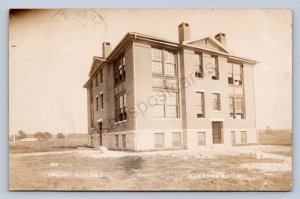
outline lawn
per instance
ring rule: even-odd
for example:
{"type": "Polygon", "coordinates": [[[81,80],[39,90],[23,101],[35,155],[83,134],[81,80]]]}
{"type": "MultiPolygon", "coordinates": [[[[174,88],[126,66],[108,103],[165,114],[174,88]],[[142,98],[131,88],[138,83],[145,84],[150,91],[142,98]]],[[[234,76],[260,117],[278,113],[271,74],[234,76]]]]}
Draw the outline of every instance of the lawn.
{"type": "Polygon", "coordinates": [[[257,169],[250,169],[240,166],[245,163],[281,163],[281,160],[273,159],[257,159],[255,154],[250,153],[238,154],[234,155],[218,154],[212,157],[206,157],[202,154],[194,155],[190,155],[186,153],[174,155],[170,154],[166,155],[142,155],[133,153],[129,156],[117,157],[97,158],[79,155],[75,152],[61,152],[56,154],[40,155],[19,155],[10,154],[10,179],[9,184],[10,190],[119,190],[216,190],[220,191],[225,190],[248,190],[252,191],[259,190],[291,190],[291,185],[292,175],[291,171],[265,171],[257,169]]]}
{"type": "Polygon", "coordinates": [[[259,130],[258,133],[258,142],[259,144],[270,145],[275,145],[288,146],[292,146],[292,130],[275,130],[268,132],[267,132],[264,130],[259,130]]]}

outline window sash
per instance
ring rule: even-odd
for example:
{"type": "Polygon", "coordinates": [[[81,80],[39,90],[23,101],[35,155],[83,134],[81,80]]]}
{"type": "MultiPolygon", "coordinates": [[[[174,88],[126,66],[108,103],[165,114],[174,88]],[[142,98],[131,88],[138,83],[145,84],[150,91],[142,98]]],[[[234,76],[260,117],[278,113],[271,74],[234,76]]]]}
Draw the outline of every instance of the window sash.
{"type": "Polygon", "coordinates": [[[121,121],[127,120],[126,102],[126,93],[124,93],[116,97],[115,98],[115,120],[116,122],[121,121]]]}
{"type": "Polygon", "coordinates": [[[152,72],[158,74],[163,74],[163,62],[157,61],[152,61],[152,72]]]}
{"type": "Polygon", "coordinates": [[[103,95],[104,94],[100,94],[100,108],[103,109],[104,108],[103,95]]]}
{"type": "Polygon", "coordinates": [[[178,97],[176,92],[160,91],[155,90],[154,92],[153,90],[153,95],[154,99],[153,100],[154,104],[153,105],[153,109],[154,117],[174,118],[178,117],[178,97]]]}
{"type": "Polygon", "coordinates": [[[103,69],[101,67],[99,74],[99,79],[100,81],[99,80],[100,84],[103,82],[103,69]]]}
{"type": "Polygon", "coordinates": [[[218,79],[219,77],[219,72],[218,61],[218,57],[216,56],[211,56],[212,62],[211,60],[212,68],[212,78],[214,79],[218,79]]]}
{"type": "Polygon", "coordinates": [[[175,105],[167,105],[166,108],[166,118],[176,118],[177,116],[177,106],[175,105]]]}
{"type": "Polygon", "coordinates": [[[241,64],[229,63],[228,68],[228,83],[231,84],[235,84],[235,82],[238,82],[238,85],[242,85],[242,78],[243,72],[243,68],[241,64]]]}
{"type": "Polygon", "coordinates": [[[162,49],[155,48],[151,48],[151,52],[152,68],[152,73],[157,74],[169,76],[176,76],[176,57],[174,52],[162,49]]]}
{"type": "Polygon", "coordinates": [[[243,113],[243,104],[242,100],[243,102],[242,98],[237,98],[235,99],[236,113],[243,113]]]}
{"type": "Polygon", "coordinates": [[[242,97],[230,97],[229,99],[230,117],[232,117],[234,119],[238,118],[243,119],[245,118],[244,102],[244,98],[242,97]]]}
{"type": "Polygon", "coordinates": [[[175,64],[171,63],[170,65],[170,63],[166,63],[165,66],[165,75],[171,76],[175,76],[175,64]]]}
{"type": "Polygon", "coordinates": [[[196,92],[197,97],[196,98],[197,102],[196,103],[197,115],[198,119],[200,117],[204,117],[205,104],[204,99],[204,92],[196,92]]]}
{"type": "Polygon", "coordinates": [[[220,94],[218,93],[214,93],[213,96],[213,109],[219,111],[221,110],[220,98],[220,94]]]}
{"type": "Polygon", "coordinates": [[[96,111],[99,111],[99,99],[97,95],[95,99],[96,103],[96,111]]]}
{"type": "Polygon", "coordinates": [[[114,82],[115,86],[121,82],[125,81],[126,73],[125,56],[126,55],[123,55],[117,59],[114,63],[114,82]]]}
{"type": "Polygon", "coordinates": [[[196,54],[198,53],[194,54],[194,57],[196,69],[198,72],[203,73],[203,58],[202,54],[196,54]]]}

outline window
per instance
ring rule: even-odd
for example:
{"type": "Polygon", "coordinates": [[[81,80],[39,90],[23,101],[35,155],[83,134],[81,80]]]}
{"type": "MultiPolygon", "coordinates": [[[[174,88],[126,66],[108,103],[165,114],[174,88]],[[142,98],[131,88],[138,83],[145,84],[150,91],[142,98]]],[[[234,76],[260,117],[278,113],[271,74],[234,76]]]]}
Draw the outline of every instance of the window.
{"type": "Polygon", "coordinates": [[[122,136],[122,148],[125,149],[126,149],[126,136],[124,133],[122,136]]]}
{"type": "Polygon", "coordinates": [[[236,114],[236,118],[241,119],[245,118],[244,117],[243,110],[243,98],[241,97],[236,97],[235,100],[236,114]]]}
{"type": "Polygon", "coordinates": [[[103,97],[103,93],[101,93],[100,96],[100,108],[103,109],[104,107],[103,97]]]}
{"type": "Polygon", "coordinates": [[[213,55],[211,56],[212,60],[212,64],[211,62],[212,66],[212,79],[214,80],[218,80],[219,78],[219,70],[218,61],[218,57],[213,55]]]}
{"type": "Polygon", "coordinates": [[[99,111],[99,99],[97,95],[95,100],[96,102],[96,111],[99,111]]]}
{"type": "Polygon", "coordinates": [[[90,122],[91,128],[94,128],[94,109],[93,94],[93,84],[92,82],[90,89],[89,87],[90,94],[89,92],[90,98],[90,122]]]}
{"type": "Polygon", "coordinates": [[[171,51],[156,48],[152,48],[151,50],[152,68],[152,73],[161,75],[172,76],[176,76],[176,71],[175,66],[176,68],[175,57],[175,53],[171,51]]]}
{"type": "Polygon", "coordinates": [[[176,78],[176,64],[175,53],[171,51],[163,49],[155,48],[151,48],[153,81],[153,88],[155,88],[153,91],[154,102],[153,105],[153,111],[154,117],[159,118],[174,118],[178,117],[178,82],[176,78]]]}
{"type": "Polygon", "coordinates": [[[181,147],[181,133],[179,132],[174,132],[173,135],[173,147],[181,147]]]}
{"type": "Polygon", "coordinates": [[[117,59],[114,63],[114,81],[115,85],[119,84],[121,82],[125,81],[126,75],[126,69],[125,56],[123,55],[117,59]]]}
{"type": "Polygon", "coordinates": [[[154,136],[154,142],[155,148],[164,148],[164,133],[155,133],[154,136]]]}
{"type": "Polygon", "coordinates": [[[233,64],[229,63],[228,66],[228,84],[233,84],[233,64]]]}
{"type": "Polygon", "coordinates": [[[124,94],[119,95],[116,97],[115,98],[115,120],[116,122],[120,121],[124,121],[127,120],[126,103],[126,93],[122,93],[124,94]]]}
{"type": "Polygon", "coordinates": [[[99,72],[99,79],[100,85],[103,81],[103,69],[101,68],[99,72]]]}
{"type": "Polygon", "coordinates": [[[119,148],[119,136],[117,135],[115,135],[115,142],[116,146],[114,147],[119,148]]]}
{"type": "Polygon", "coordinates": [[[98,86],[98,73],[94,79],[95,79],[95,88],[99,87],[98,86]]]}
{"type": "Polygon", "coordinates": [[[242,80],[243,68],[241,64],[239,64],[229,63],[228,66],[228,84],[237,85],[242,85],[242,80]]]}
{"type": "Polygon", "coordinates": [[[198,145],[200,145],[205,146],[206,144],[206,136],[205,132],[198,132],[198,145]]]}
{"type": "Polygon", "coordinates": [[[234,64],[233,70],[234,72],[234,84],[237,85],[242,85],[242,66],[237,64],[234,64]]]}
{"type": "Polygon", "coordinates": [[[196,107],[197,111],[197,118],[204,118],[205,116],[205,107],[204,96],[204,92],[196,92],[197,98],[197,102],[196,106],[198,107],[196,107]]]}
{"type": "Polygon", "coordinates": [[[230,115],[231,118],[235,118],[235,108],[234,101],[234,97],[229,97],[229,101],[230,115]]]}
{"type": "Polygon", "coordinates": [[[233,96],[229,97],[230,114],[230,117],[234,119],[245,119],[244,108],[244,102],[243,97],[231,97],[233,96]]]}
{"type": "Polygon", "coordinates": [[[213,110],[216,111],[221,111],[221,107],[220,94],[218,93],[213,93],[213,110]]]}
{"type": "Polygon", "coordinates": [[[203,78],[204,74],[203,67],[203,59],[202,54],[194,54],[195,64],[196,71],[195,72],[195,77],[199,78],[203,78]]]}
{"type": "Polygon", "coordinates": [[[161,118],[174,118],[178,117],[178,103],[177,94],[176,92],[166,91],[157,90],[153,91],[154,102],[153,106],[154,105],[153,109],[154,117],[161,118]]]}

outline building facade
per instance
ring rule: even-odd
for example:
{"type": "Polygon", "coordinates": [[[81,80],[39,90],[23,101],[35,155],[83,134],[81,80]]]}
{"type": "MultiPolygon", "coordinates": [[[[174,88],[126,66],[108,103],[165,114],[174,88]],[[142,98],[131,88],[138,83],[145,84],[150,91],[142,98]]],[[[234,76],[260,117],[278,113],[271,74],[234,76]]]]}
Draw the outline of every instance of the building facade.
{"type": "Polygon", "coordinates": [[[207,36],[191,39],[189,24],[183,23],[178,26],[179,41],[175,42],[134,32],[127,33],[117,46],[112,50],[111,43],[103,42],[102,57],[94,57],[89,75],[89,79],[84,86],[87,90],[88,128],[91,146],[103,146],[109,149],[140,151],[144,150],[185,149],[196,149],[207,146],[222,145],[229,146],[239,144],[249,144],[257,142],[257,132],[256,127],[253,66],[258,63],[253,60],[233,55],[226,47],[226,36],[223,32],[214,36],[207,36]]]}

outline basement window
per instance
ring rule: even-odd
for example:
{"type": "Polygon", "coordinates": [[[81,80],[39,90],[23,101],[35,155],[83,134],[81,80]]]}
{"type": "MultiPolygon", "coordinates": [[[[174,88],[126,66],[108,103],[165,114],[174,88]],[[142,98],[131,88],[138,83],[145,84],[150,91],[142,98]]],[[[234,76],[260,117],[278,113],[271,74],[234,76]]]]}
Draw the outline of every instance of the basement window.
{"type": "Polygon", "coordinates": [[[155,148],[164,148],[164,133],[155,133],[154,136],[154,142],[155,148]]]}

